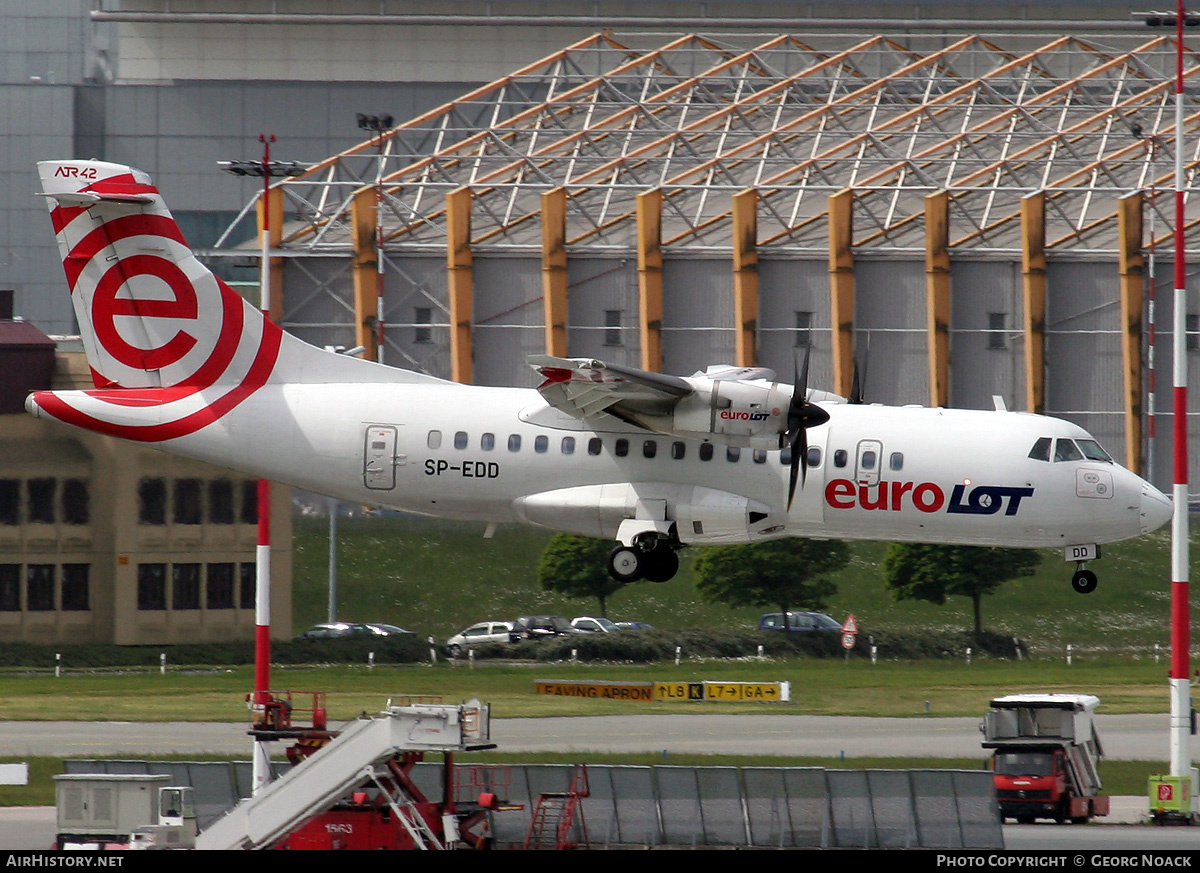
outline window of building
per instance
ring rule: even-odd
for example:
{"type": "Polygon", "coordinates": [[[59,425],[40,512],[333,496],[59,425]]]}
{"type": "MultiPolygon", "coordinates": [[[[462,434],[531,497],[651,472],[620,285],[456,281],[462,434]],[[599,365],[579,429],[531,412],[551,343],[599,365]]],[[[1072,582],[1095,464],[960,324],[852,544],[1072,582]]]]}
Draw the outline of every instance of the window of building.
{"type": "Polygon", "coordinates": [[[20,482],[16,479],[0,479],[0,525],[16,526],[20,523],[19,507],[20,503],[20,482]]]}
{"type": "Polygon", "coordinates": [[[54,595],[55,566],[51,564],[29,564],[26,568],[26,607],[28,611],[54,611],[54,595]]]}
{"type": "Polygon", "coordinates": [[[185,525],[197,525],[202,523],[203,517],[202,484],[201,480],[192,478],[174,480],[173,523],[185,525]]]}
{"type": "Polygon", "coordinates": [[[208,563],[206,570],[206,594],[205,601],[207,609],[232,609],[234,605],[234,587],[235,565],[231,563],[208,563]]]}
{"type": "Polygon", "coordinates": [[[686,443],[679,441],[674,441],[671,446],[671,457],[675,460],[683,460],[686,455],[686,443]]]}
{"type": "Polygon", "coordinates": [[[415,327],[414,338],[414,342],[419,344],[432,343],[432,331],[430,326],[432,322],[432,309],[429,307],[414,307],[414,321],[415,327]]]}
{"type": "Polygon", "coordinates": [[[561,452],[565,455],[569,455],[574,454],[576,442],[574,437],[566,436],[561,439],[561,452]]]}
{"type": "Polygon", "coordinates": [[[620,346],[623,344],[621,326],[622,314],[622,310],[605,310],[604,315],[605,323],[604,346],[620,346]]]}
{"type": "Polygon", "coordinates": [[[650,459],[656,457],[657,451],[657,442],[654,440],[645,440],[643,444],[643,457],[650,459]]]}
{"type": "Polygon", "coordinates": [[[258,520],[258,482],[254,480],[243,480],[241,487],[241,510],[240,521],[244,524],[256,524],[258,520]]]}
{"type": "Polygon", "coordinates": [[[1185,338],[1186,350],[1193,351],[1200,349],[1200,314],[1187,314],[1185,321],[1185,338]]]}
{"type": "Polygon", "coordinates": [[[166,609],[166,565],[162,563],[147,563],[138,565],[137,599],[139,611],[158,611],[166,609]]]}
{"type": "Polygon", "coordinates": [[[705,442],[699,446],[698,455],[701,461],[711,461],[714,454],[714,447],[712,443],[705,442]]]}
{"type": "Polygon", "coordinates": [[[86,611],[90,609],[89,600],[89,586],[90,564],[62,564],[61,593],[61,610],[66,611],[86,611]]]}
{"type": "Polygon", "coordinates": [[[243,609],[254,609],[256,604],[256,564],[252,562],[240,563],[239,572],[239,607],[243,609]]]}
{"type": "Polygon", "coordinates": [[[737,463],[740,459],[741,451],[740,447],[734,446],[726,446],[726,457],[728,462],[737,463]]]}
{"type": "Polygon", "coordinates": [[[508,437],[507,444],[508,451],[513,452],[519,452],[521,448],[521,444],[522,440],[520,434],[512,434],[508,437]]]}
{"type": "Polygon", "coordinates": [[[62,516],[64,522],[69,525],[87,525],[90,521],[90,494],[86,480],[76,478],[64,479],[61,498],[62,516]]]}
{"type": "Polygon", "coordinates": [[[813,320],[813,312],[809,311],[795,311],[795,347],[807,347],[811,345],[811,332],[813,320]]]}
{"type": "Polygon", "coordinates": [[[495,435],[491,433],[484,433],[481,437],[481,441],[480,446],[483,451],[490,451],[494,450],[495,444],[495,435]]]}
{"type": "Polygon", "coordinates": [[[20,599],[20,564],[0,564],[0,611],[5,612],[21,611],[20,599]]]}
{"type": "Polygon", "coordinates": [[[455,433],[453,441],[454,448],[460,450],[466,449],[468,445],[468,433],[461,431],[455,433]]]}
{"type": "Polygon", "coordinates": [[[988,312],[988,335],[987,348],[994,350],[1007,349],[1007,314],[1000,312],[988,312]]]}
{"type": "Polygon", "coordinates": [[[45,477],[41,477],[28,480],[26,484],[28,516],[28,521],[32,523],[43,523],[52,524],[56,522],[55,503],[57,484],[56,479],[45,477]]]}
{"type": "Polygon", "coordinates": [[[431,449],[436,449],[440,448],[442,437],[440,430],[432,430],[428,432],[427,441],[427,446],[431,449]]]}
{"type": "Polygon", "coordinates": [[[222,478],[209,481],[208,487],[208,511],[210,524],[231,525],[234,521],[234,501],[232,480],[222,478]]]}
{"type": "Polygon", "coordinates": [[[166,508],[167,500],[166,483],[164,479],[147,477],[140,480],[138,488],[139,512],[139,523],[146,525],[166,525],[166,508]]]}
{"type": "Polygon", "coordinates": [[[625,457],[628,455],[629,447],[629,441],[624,438],[620,438],[615,441],[614,448],[614,454],[618,457],[625,457]]]}
{"type": "Polygon", "coordinates": [[[602,450],[602,439],[594,437],[589,439],[588,446],[588,454],[595,456],[600,454],[602,450]]]}
{"type": "Polygon", "coordinates": [[[196,610],[200,608],[200,573],[201,565],[197,563],[177,563],[172,565],[172,610],[196,610]]]}

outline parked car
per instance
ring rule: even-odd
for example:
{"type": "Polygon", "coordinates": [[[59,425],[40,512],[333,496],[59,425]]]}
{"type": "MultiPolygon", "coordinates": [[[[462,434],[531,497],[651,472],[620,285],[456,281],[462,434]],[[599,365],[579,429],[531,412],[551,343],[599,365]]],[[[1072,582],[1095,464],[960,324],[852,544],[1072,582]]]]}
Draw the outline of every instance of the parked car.
{"type": "Polygon", "coordinates": [[[446,651],[451,657],[458,657],[467,649],[474,645],[481,645],[487,643],[510,643],[510,635],[513,629],[513,623],[505,621],[486,621],[477,623],[463,630],[447,640],[446,651]]]}
{"type": "Polygon", "coordinates": [[[580,616],[571,620],[571,626],[580,631],[590,633],[607,633],[618,632],[620,629],[617,624],[606,618],[602,617],[580,616]]]}
{"type": "Polygon", "coordinates": [[[411,634],[412,632],[393,625],[380,623],[361,623],[335,622],[314,625],[296,637],[297,640],[319,640],[345,638],[357,636],[385,636],[411,634]]]}
{"type": "Polygon", "coordinates": [[[842,624],[826,614],[811,612],[798,612],[788,611],[786,623],[782,613],[769,613],[761,616],[758,626],[758,630],[798,632],[810,632],[841,631],[842,624]]]}
{"type": "Polygon", "coordinates": [[[569,620],[561,616],[543,616],[522,616],[514,620],[510,638],[513,642],[531,639],[539,639],[559,635],[581,633],[571,625],[569,620]]]}
{"type": "Polygon", "coordinates": [[[654,627],[649,623],[637,621],[622,621],[620,622],[616,622],[616,626],[620,629],[625,630],[650,630],[654,627]]]}

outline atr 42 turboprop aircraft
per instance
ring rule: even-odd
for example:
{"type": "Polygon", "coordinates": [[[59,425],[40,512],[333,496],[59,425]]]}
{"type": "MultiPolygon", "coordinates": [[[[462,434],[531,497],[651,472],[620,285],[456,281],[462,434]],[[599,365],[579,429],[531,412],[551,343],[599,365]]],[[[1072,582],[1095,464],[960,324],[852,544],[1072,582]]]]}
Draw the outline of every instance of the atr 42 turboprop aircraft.
{"type": "Polygon", "coordinates": [[[35,392],[26,403],[30,413],[349,501],[446,518],[520,522],[616,540],[607,568],[620,581],[671,579],[682,545],[744,543],[789,536],[1064,549],[1064,558],[1078,565],[1072,584],[1082,593],[1095,589],[1096,576],[1084,563],[1099,556],[1099,545],[1151,532],[1171,518],[1171,503],[1161,492],[1112,460],[1085,430],[1062,420],[1022,413],[869,405],[806,389],[807,361],[796,388],[777,382],[771,370],[715,367],[688,377],[668,376],[591,360],[536,357],[529,362],[544,380],[537,390],[464,385],[319,349],[285,333],[196,260],[147,174],[127,167],[94,160],[38,164],[96,389],[35,392]]]}

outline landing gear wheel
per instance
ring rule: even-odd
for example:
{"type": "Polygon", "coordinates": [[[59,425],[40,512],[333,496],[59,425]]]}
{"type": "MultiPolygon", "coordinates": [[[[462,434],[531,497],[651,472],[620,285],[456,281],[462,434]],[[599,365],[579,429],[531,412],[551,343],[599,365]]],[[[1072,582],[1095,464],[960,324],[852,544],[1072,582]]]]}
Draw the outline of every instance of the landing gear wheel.
{"type": "Polygon", "coordinates": [[[679,559],[674,550],[664,545],[655,548],[644,556],[645,569],[644,578],[652,582],[660,583],[668,581],[674,577],[678,571],[679,565],[679,559]]]}
{"type": "Polygon", "coordinates": [[[1081,594],[1087,594],[1095,591],[1098,585],[1098,579],[1095,573],[1089,570],[1081,569],[1074,574],[1072,580],[1072,585],[1075,591],[1081,594]]]}
{"type": "Polygon", "coordinates": [[[608,558],[607,567],[610,576],[618,582],[627,583],[633,582],[643,577],[645,560],[643,556],[637,549],[621,545],[613,549],[608,558]]]}

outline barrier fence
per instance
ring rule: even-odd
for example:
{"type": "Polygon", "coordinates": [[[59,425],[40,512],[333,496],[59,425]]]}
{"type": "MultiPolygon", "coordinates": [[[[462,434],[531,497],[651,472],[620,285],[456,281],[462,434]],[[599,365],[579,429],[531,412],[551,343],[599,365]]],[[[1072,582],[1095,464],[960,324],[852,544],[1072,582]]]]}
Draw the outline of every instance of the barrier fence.
{"type": "MultiPolygon", "coordinates": [[[[1004,848],[991,771],[937,770],[833,770],[814,768],[589,765],[590,795],[581,802],[589,843],[594,848],[644,846],[782,848],[1004,848]]],[[[250,793],[250,763],[67,760],[66,773],[166,773],[177,784],[191,785],[195,791],[201,830],[250,793]]],[[[524,807],[495,814],[493,837],[497,848],[517,847],[523,844],[539,794],[567,792],[574,765],[512,765],[508,803],[524,807]]],[[[415,767],[415,783],[431,797],[441,796],[441,763],[427,762],[415,767]]],[[[280,773],[290,765],[278,761],[275,768],[280,773]]],[[[577,823],[576,839],[583,839],[577,823]]]]}

